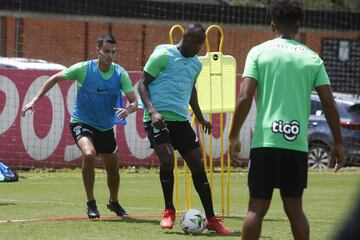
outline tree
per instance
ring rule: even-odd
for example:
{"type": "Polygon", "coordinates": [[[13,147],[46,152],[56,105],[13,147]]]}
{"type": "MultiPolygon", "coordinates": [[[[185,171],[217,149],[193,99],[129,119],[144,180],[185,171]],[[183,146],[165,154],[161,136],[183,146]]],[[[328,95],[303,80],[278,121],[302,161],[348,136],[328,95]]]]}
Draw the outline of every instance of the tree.
{"type": "MultiPolygon", "coordinates": [[[[302,0],[304,8],[306,9],[313,10],[317,10],[338,11],[349,11],[360,12],[360,1],[358,0],[315,0],[317,1],[311,0],[302,0]]],[[[229,0],[230,3],[231,1],[234,5],[255,6],[260,6],[265,7],[269,2],[269,0],[229,0]]]]}

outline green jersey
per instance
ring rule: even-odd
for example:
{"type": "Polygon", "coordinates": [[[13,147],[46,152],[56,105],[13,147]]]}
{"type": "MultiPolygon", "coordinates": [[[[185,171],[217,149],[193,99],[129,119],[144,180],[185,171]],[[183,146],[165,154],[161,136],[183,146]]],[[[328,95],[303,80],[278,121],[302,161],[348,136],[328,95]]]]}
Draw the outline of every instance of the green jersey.
{"type": "MultiPolygon", "coordinates": [[[[150,74],[151,76],[156,77],[159,73],[163,71],[164,68],[168,65],[169,59],[166,49],[161,50],[163,51],[157,51],[152,54],[144,67],[144,71],[150,74]]],[[[170,111],[159,111],[159,112],[166,120],[171,121],[184,121],[188,119],[177,114],[170,111]]],[[[145,110],[143,120],[145,122],[152,120],[147,110],[145,110]]]]}
{"type": "MultiPolygon", "coordinates": [[[[106,107],[107,103],[108,102],[104,101],[106,97],[101,95],[101,94],[96,87],[100,86],[106,89],[107,96],[111,97],[112,91],[115,91],[114,95],[119,95],[117,91],[121,91],[125,93],[129,93],[134,91],[132,85],[131,80],[126,70],[113,62],[108,72],[101,72],[96,65],[97,60],[89,60],[91,61],[80,62],[73,65],[64,71],[64,79],[68,80],[73,79],[77,81],[77,97],[71,117],[70,122],[82,122],[93,126],[102,131],[107,130],[112,128],[114,109],[115,105],[106,107]],[[94,90],[96,94],[91,95],[92,101],[86,100],[89,98],[82,93],[86,92],[90,92],[94,90]],[[101,96],[95,102],[95,99],[97,94],[101,96]],[[112,89],[108,89],[104,86],[111,86],[112,89]],[[117,85],[120,89],[115,89],[117,85]],[[108,114],[108,118],[104,117],[108,114]],[[105,109],[107,109],[105,114],[105,109]]],[[[110,103],[115,99],[111,99],[110,103]]]]}
{"type": "MultiPolygon", "coordinates": [[[[149,92],[151,96],[151,100],[156,110],[163,116],[166,121],[187,121],[188,107],[194,85],[202,67],[201,63],[197,56],[186,58],[179,52],[175,45],[165,44],[157,46],[144,67],[144,71],[146,72],[155,78],[149,85],[149,92]]],[[[151,118],[147,111],[145,111],[143,121],[146,122],[151,120],[151,118]]]]}
{"type": "MultiPolygon", "coordinates": [[[[73,65],[64,71],[64,79],[68,80],[73,79],[77,81],[77,88],[80,89],[85,80],[87,69],[88,61],[83,61],[85,62],[80,62],[73,65]]],[[[128,71],[123,71],[123,74],[121,74],[121,79],[120,79],[122,90],[125,93],[133,92],[134,91],[131,80],[127,72],[128,71]]],[[[106,72],[98,71],[105,80],[110,79],[114,72],[115,67],[115,63],[113,63],[110,67],[109,71],[106,72]]]]}
{"type": "Polygon", "coordinates": [[[311,97],[311,93],[314,88],[323,85],[329,85],[330,82],[321,59],[317,54],[304,45],[292,40],[277,38],[272,40],[265,42],[251,49],[247,57],[243,77],[249,77],[257,80],[257,115],[254,136],[252,144],[252,148],[265,147],[272,147],[303,151],[308,152],[307,128],[310,111],[311,97]]]}

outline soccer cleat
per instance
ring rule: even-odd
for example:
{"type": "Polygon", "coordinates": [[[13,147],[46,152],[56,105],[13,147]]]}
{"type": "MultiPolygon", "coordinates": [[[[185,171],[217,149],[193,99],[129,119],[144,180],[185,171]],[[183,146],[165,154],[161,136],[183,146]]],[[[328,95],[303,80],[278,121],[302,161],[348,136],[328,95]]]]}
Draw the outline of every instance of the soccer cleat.
{"type": "Polygon", "coordinates": [[[124,216],[128,216],[128,214],[121,206],[118,201],[112,202],[113,201],[109,201],[108,205],[107,203],[107,208],[111,211],[115,212],[117,216],[123,217],[124,216]]]}
{"type": "Polygon", "coordinates": [[[89,218],[89,219],[100,218],[100,214],[98,210],[96,205],[96,201],[95,200],[91,200],[87,202],[87,214],[89,218]]]}
{"type": "Polygon", "coordinates": [[[219,218],[218,218],[214,216],[213,217],[207,218],[207,229],[209,230],[213,230],[220,234],[225,235],[227,235],[231,233],[231,231],[223,226],[220,222],[223,220],[219,218]]]}
{"type": "Polygon", "coordinates": [[[162,219],[160,223],[160,227],[163,228],[172,229],[174,224],[174,222],[176,218],[176,214],[175,209],[167,209],[161,214],[163,215],[162,219]]]}

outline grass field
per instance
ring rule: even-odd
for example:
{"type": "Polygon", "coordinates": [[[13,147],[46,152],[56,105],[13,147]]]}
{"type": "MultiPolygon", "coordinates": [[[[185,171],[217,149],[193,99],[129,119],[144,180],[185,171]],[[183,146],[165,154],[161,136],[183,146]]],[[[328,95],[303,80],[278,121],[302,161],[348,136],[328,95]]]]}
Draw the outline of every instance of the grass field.
{"type": "MultiPolygon", "coordinates": [[[[19,220],[39,218],[78,217],[85,216],[86,203],[80,170],[62,170],[53,172],[41,171],[20,172],[20,181],[16,183],[0,183],[0,239],[80,239],[93,240],[130,239],[220,239],[240,239],[241,234],[240,230],[247,207],[248,194],[246,185],[247,171],[237,169],[231,176],[231,193],[230,216],[225,218],[225,225],[235,232],[230,236],[219,236],[206,230],[199,236],[184,235],[179,225],[179,217],[176,221],[174,229],[170,231],[159,229],[159,216],[135,219],[126,219],[59,221],[4,222],[4,220],[19,220]]],[[[304,196],[304,207],[310,222],[311,230],[311,239],[330,239],[350,211],[353,204],[355,195],[360,183],[360,169],[345,169],[336,174],[329,171],[315,172],[309,172],[309,185],[304,196]]],[[[163,202],[157,170],[141,170],[136,173],[129,173],[125,170],[121,170],[120,202],[130,215],[149,215],[160,214],[163,209],[163,202]]],[[[283,212],[278,192],[275,191],[272,204],[263,224],[261,239],[292,239],[291,231],[286,217],[283,212]]],[[[106,176],[104,170],[97,170],[96,175],[95,196],[102,216],[109,216],[114,215],[106,209],[108,194],[106,183],[106,176]]],[[[220,173],[215,173],[214,178],[214,199],[216,212],[220,212],[221,207],[220,194],[220,173]]],[[[180,183],[180,208],[184,210],[183,191],[183,175],[179,177],[180,183]]],[[[202,209],[195,191],[193,191],[193,208],[202,209]]]]}

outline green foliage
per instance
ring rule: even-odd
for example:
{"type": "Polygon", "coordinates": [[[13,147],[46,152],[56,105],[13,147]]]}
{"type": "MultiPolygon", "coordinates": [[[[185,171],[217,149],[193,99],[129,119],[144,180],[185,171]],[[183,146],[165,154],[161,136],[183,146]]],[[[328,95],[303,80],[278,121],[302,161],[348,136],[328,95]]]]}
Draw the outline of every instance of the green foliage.
{"type": "MultiPolygon", "coordinates": [[[[358,0],[315,0],[317,1],[311,0],[302,0],[303,5],[305,9],[316,10],[337,11],[343,11],[360,12],[360,1],[358,0]]],[[[236,5],[255,6],[265,6],[268,4],[269,0],[231,0],[232,3],[236,5]]]]}
{"type": "MultiPolygon", "coordinates": [[[[125,239],[129,240],[146,239],[188,239],[193,236],[185,235],[181,229],[178,216],[174,227],[171,231],[161,230],[159,226],[160,214],[163,209],[163,200],[157,171],[141,169],[135,173],[121,169],[121,186],[119,195],[122,206],[132,215],[158,214],[158,216],[145,218],[101,220],[63,221],[32,221],[20,223],[9,222],[1,223],[7,220],[22,219],[72,217],[86,216],[85,209],[85,196],[80,170],[48,171],[40,171],[20,172],[20,181],[15,183],[0,183],[0,209],[0,238],[35,240],[70,240],[77,239],[82,240],[95,239],[100,240],[125,239]]],[[[336,174],[330,171],[310,172],[308,187],[304,195],[304,207],[309,219],[311,227],[311,239],[315,240],[326,239],[331,239],[331,235],[341,226],[342,221],[351,210],[354,200],[355,193],[359,188],[360,170],[344,170],[336,174]]],[[[205,230],[201,235],[194,237],[198,239],[239,239],[243,219],[246,213],[248,197],[247,182],[247,171],[236,169],[231,176],[231,188],[230,217],[225,218],[224,224],[236,232],[230,236],[224,237],[205,230]]],[[[264,220],[261,239],[292,239],[290,227],[283,210],[278,191],[275,191],[270,209],[264,220]]],[[[108,194],[106,183],[106,175],[104,170],[96,170],[95,196],[102,216],[111,216],[114,214],[106,209],[108,194]]],[[[216,212],[219,213],[221,208],[221,173],[214,173],[214,202],[216,212]]],[[[184,210],[184,175],[180,169],[179,174],[179,207],[184,210]]],[[[196,193],[193,188],[193,208],[202,209],[196,193]]]]}
{"type": "Polygon", "coordinates": [[[266,6],[268,2],[269,1],[263,0],[230,0],[230,2],[231,2],[235,5],[254,6],[266,6]]]}

